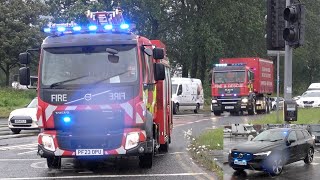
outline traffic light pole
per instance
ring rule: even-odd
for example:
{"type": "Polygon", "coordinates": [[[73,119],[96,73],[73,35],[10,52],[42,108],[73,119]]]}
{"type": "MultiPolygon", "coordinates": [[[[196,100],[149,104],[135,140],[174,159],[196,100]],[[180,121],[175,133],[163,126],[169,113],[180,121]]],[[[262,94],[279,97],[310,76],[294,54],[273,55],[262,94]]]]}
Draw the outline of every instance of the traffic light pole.
{"type": "MultiPolygon", "coordinates": [[[[292,98],[292,56],[293,48],[289,46],[287,42],[286,41],[285,50],[285,54],[284,71],[284,99],[287,100],[291,100],[292,98]]],[[[286,6],[290,6],[291,4],[290,0],[286,0],[286,6]]],[[[286,27],[287,25],[288,21],[287,23],[286,21],[286,27]]]]}

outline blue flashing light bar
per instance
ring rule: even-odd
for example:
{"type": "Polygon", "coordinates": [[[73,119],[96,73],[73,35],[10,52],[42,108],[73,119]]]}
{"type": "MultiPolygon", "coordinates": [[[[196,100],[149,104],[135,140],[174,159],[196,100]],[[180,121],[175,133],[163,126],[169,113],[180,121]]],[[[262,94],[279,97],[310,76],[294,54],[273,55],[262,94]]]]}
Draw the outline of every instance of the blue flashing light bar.
{"type": "Polygon", "coordinates": [[[99,28],[95,25],[91,25],[87,28],[91,31],[95,31],[99,28]]]}
{"type": "Polygon", "coordinates": [[[68,34],[87,33],[94,33],[92,32],[101,33],[115,32],[124,33],[131,33],[132,29],[136,28],[134,24],[130,24],[111,25],[113,24],[99,25],[91,24],[88,26],[80,26],[76,24],[72,25],[68,24],[58,24],[50,27],[47,27],[43,29],[43,32],[48,33],[53,35],[68,34]]]}
{"type": "Polygon", "coordinates": [[[59,27],[58,26],[57,31],[62,32],[66,31],[66,28],[64,27],[59,27]]]}
{"type": "Polygon", "coordinates": [[[129,25],[127,24],[121,24],[120,27],[122,29],[128,29],[129,27],[129,25]]]}
{"type": "Polygon", "coordinates": [[[113,26],[108,24],[104,26],[104,29],[107,30],[112,30],[113,26]]]}
{"type": "Polygon", "coordinates": [[[44,28],[44,32],[46,33],[50,33],[51,31],[51,29],[49,28],[44,28]]]}
{"type": "Polygon", "coordinates": [[[75,26],[71,29],[73,29],[73,31],[81,31],[82,27],[81,29],[81,26],[75,26]]]}

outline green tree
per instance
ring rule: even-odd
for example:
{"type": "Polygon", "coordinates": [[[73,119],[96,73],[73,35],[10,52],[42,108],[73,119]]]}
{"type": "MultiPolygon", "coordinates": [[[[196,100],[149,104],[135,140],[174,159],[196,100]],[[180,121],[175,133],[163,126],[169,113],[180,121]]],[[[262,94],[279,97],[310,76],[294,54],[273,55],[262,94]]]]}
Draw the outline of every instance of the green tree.
{"type": "Polygon", "coordinates": [[[40,15],[43,15],[44,9],[45,7],[41,0],[17,0],[13,1],[1,1],[0,6],[0,32],[1,36],[0,47],[0,68],[4,73],[6,77],[5,80],[5,84],[9,86],[10,70],[18,66],[19,63],[18,60],[19,53],[27,49],[35,46],[39,46],[40,39],[42,38],[39,28],[41,24],[39,20],[40,15]]]}

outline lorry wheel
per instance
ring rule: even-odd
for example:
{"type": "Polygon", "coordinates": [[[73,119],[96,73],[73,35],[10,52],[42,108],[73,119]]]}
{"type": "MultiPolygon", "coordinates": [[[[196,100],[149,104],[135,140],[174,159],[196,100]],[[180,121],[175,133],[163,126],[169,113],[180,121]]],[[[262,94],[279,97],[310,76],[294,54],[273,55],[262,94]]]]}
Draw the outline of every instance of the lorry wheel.
{"type": "Polygon", "coordinates": [[[196,113],[198,113],[200,108],[200,104],[198,103],[196,106],[196,110],[195,108],[194,113],[198,114],[196,113]]]}
{"type": "Polygon", "coordinates": [[[21,131],[21,129],[11,129],[11,131],[15,134],[19,134],[21,131]]]}
{"type": "Polygon", "coordinates": [[[169,148],[169,144],[168,140],[165,144],[161,144],[159,150],[163,152],[168,152],[169,148]]]}
{"type": "Polygon", "coordinates": [[[140,168],[151,168],[152,166],[153,157],[153,153],[149,153],[145,154],[141,156],[139,156],[139,164],[140,168]]]}
{"type": "Polygon", "coordinates": [[[50,157],[46,158],[47,160],[47,165],[49,169],[60,169],[61,167],[61,157],[50,157]]]}
{"type": "Polygon", "coordinates": [[[221,112],[219,111],[214,111],[214,115],[216,116],[220,116],[221,114],[221,112]]]}

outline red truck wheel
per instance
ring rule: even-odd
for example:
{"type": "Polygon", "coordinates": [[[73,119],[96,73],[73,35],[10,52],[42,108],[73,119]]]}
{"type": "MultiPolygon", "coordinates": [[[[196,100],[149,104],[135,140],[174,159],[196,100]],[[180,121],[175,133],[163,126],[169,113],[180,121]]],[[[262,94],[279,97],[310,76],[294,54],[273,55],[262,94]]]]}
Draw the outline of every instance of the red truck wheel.
{"type": "Polygon", "coordinates": [[[141,156],[139,156],[139,166],[142,168],[151,168],[152,166],[153,157],[153,153],[149,153],[145,154],[141,156]]]}
{"type": "Polygon", "coordinates": [[[60,169],[61,167],[61,157],[50,157],[46,158],[47,160],[47,164],[48,168],[53,169],[60,169]]]}

